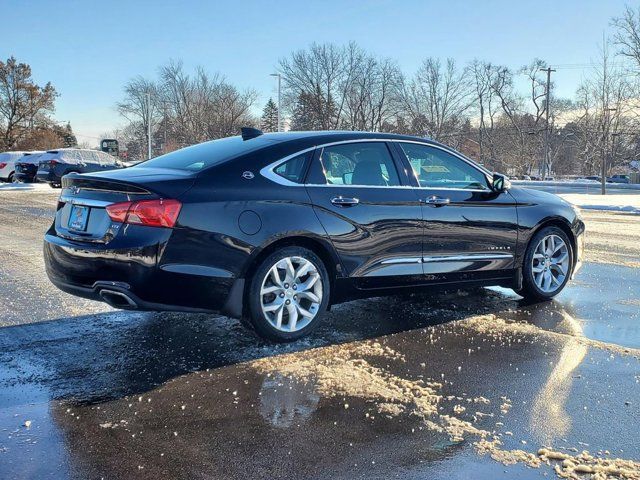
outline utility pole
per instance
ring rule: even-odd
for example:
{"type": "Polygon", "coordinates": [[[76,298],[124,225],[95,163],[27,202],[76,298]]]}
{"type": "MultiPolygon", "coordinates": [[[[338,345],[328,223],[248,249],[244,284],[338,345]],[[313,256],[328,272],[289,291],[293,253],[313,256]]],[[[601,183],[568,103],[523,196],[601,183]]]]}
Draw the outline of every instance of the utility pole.
{"type": "Polygon", "coordinates": [[[147,117],[148,129],[147,133],[148,137],[148,159],[151,159],[152,152],[151,137],[151,95],[150,91],[147,91],[147,117]]]}
{"type": "Polygon", "coordinates": [[[606,196],[606,165],[607,145],[609,134],[610,112],[618,110],[616,108],[605,108],[603,112],[603,127],[602,138],[601,161],[601,194],[606,196]]]}
{"type": "Polygon", "coordinates": [[[277,131],[280,132],[281,130],[281,74],[277,73],[274,73],[269,76],[273,76],[278,78],[278,101],[277,110],[278,108],[277,115],[277,131]]]}
{"type": "Polygon", "coordinates": [[[166,153],[167,135],[167,101],[163,99],[162,105],[163,103],[163,127],[164,125],[163,132],[163,143],[162,154],[166,153]]]}
{"type": "Polygon", "coordinates": [[[544,155],[542,167],[542,180],[545,181],[547,174],[547,169],[549,165],[550,136],[549,120],[550,108],[550,89],[551,73],[557,70],[549,68],[541,68],[540,71],[545,71],[547,74],[546,90],[545,111],[546,117],[545,134],[545,138],[544,155]]]}

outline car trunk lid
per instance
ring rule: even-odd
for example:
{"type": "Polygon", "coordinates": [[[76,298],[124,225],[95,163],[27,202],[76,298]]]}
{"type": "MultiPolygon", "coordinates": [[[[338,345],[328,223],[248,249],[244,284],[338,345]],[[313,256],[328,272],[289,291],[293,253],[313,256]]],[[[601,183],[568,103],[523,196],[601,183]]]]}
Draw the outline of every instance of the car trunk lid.
{"type": "Polygon", "coordinates": [[[122,224],[112,221],[105,208],[115,203],[158,199],[175,199],[187,191],[193,183],[195,176],[184,173],[164,170],[152,172],[147,169],[139,174],[131,169],[124,169],[91,174],[72,174],[64,176],[62,180],[62,191],[59,200],[55,223],[56,232],[59,236],[81,242],[108,243],[120,230],[122,224]]]}

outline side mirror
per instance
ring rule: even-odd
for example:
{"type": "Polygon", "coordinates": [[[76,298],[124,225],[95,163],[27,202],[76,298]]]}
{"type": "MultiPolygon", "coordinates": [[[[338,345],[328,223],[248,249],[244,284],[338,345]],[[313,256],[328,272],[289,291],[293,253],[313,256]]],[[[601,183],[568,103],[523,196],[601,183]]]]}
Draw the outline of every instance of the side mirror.
{"type": "Polygon", "coordinates": [[[508,178],[504,175],[498,173],[494,173],[492,181],[492,187],[495,192],[501,193],[511,188],[511,184],[508,178]]]}

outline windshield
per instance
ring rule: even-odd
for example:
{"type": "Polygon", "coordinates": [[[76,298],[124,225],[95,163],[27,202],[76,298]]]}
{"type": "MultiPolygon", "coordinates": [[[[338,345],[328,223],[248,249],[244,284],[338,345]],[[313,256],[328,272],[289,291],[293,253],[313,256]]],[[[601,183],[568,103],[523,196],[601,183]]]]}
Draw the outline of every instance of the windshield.
{"type": "Polygon", "coordinates": [[[194,171],[200,171],[208,167],[219,164],[267,145],[272,141],[260,137],[245,141],[239,136],[234,136],[208,142],[181,149],[143,162],[136,165],[130,168],[164,168],[194,171]]]}

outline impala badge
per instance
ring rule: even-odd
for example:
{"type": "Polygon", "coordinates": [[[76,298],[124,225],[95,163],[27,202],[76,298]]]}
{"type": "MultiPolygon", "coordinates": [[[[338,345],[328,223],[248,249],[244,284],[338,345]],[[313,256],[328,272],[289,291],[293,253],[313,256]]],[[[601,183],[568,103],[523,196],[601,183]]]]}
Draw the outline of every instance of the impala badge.
{"type": "Polygon", "coordinates": [[[243,178],[248,179],[250,180],[254,178],[254,174],[250,171],[244,171],[242,175],[243,178]]]}

